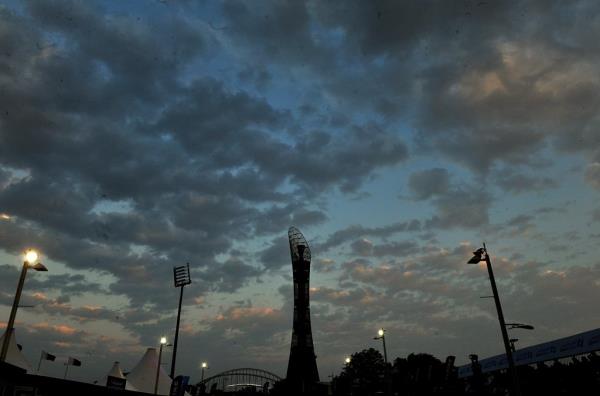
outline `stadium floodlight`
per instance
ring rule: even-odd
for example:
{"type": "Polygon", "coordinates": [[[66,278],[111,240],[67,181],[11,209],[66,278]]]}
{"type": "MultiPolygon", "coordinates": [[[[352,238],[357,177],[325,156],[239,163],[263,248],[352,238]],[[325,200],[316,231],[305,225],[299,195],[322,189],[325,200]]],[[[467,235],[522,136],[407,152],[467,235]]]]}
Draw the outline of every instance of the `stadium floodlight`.
{"type": "Polygon", "coordinates": [[[180,288],[180,294],[175,334],[171,366],[170,375],[173,380],[175,377],[175,371],[178,340],[180,321],[182,303],[183,293],[184,286],[191,284],[191,280],[189,266],[189,262],[184,266],[174,267],[173,271],[174,273],[174,286],[180,288]]]}
{"type": "Polygon", "coordinates": [[[473,257],[466,263],[471,264],[477,264],[483,261],[485,261],[489,277],[495,303],[498,319],[500,326],[508,364],[508,370],[511,376],[513,384],[512,395],[515,396],[520,396],[520,388],[512,353],[512,349],[510,345],[507,329],[499,296],[496,284],[491,261],[485,243],[484,243],[482,248],[480,248],[473,252],[473,257]]]}

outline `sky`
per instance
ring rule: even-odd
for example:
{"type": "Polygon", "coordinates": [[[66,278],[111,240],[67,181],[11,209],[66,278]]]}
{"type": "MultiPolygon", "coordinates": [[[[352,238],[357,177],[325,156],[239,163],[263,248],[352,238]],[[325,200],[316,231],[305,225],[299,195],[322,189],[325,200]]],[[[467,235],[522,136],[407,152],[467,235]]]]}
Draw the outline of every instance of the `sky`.
{"type": "Polygon", "coordinates": [[[21,302],[15,326],[18,341],[35,368],[42,349],[57,355],[57,363],[43,363],[41,374],[61,376],[67,356],[77,357],[83,364],[70,370],[70,378],[85,381],[100,380],[117,360],[126,372],[164,335],[173,340],[179,291],[173,286],[172,267],[190,263],[192,283],[184,291],[177,371],[199,381],[201,361],[209,364],[208,376],[239,367],[255,367],[285,376],[291,338],[293,294],[287,230],[292,225],[302,230],[312,250],[311,297],[312,330],[321,380],[342,370],[344,356],[382,344],[372,338],[384,326],[390,359],[421,352],[466,363],[471,352],[483,357],[504,351],[493,300],[484,264],[466,265],[472,251],[487,243],[507,321],[535,325],[535,331],[512,330],[522,347],[600,327],[600,261],[594,249],[600,240],[600,5],[595,1],[263,1],[0,1],[0,325],[5,327],[26,248],[37,248],[49,272],[29,272],[21,302]]]}

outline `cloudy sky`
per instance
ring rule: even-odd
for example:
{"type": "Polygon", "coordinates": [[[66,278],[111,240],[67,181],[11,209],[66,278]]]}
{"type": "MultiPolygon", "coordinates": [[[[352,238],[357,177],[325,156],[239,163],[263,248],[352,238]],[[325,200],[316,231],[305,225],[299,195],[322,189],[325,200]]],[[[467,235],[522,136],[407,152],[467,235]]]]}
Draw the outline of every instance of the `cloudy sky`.
{"type": "MultiPolygon", "coordinates": [[[[390,357],[425,351],[443,359],[452,353],[463,364],[470,352],[485,356],[503,351],[492,299],[485,267],[465,265],[472,251],[486,242],[491,253],[507,320],[532,324],[536,331],[511,332],[522,347],[599,327],[600,261],[595,251],[600,238],[600,8],[597,2],[387,1],[23,1],[0,0],[0,323],[5,327],[25,248],[38,248],[49,272],[28,275],[22,302],[17,319],[17,338],[35,367],[41,350],[82,359],[83,367],[70,370],[74,379],[98,380],[117,359],[126,371],[163,335],[173,338],[178,293],[172,284],[172,267],[190,262],[193,284],[185,289],[178,371],[199,379],[199,363],[208,360],[211,374],[238,367],[258,367],[285,376],[291,336],[292,294],[287,229],[294,224],[305,234],[313,254],[311,290],[313,332],[321,379],[340,370],[345,354],[381,345],[372,339],[380,325],[386,328],[390,357]]],[[[62,375],[62,365],[47,363],[41,373],[62,375]]]]}

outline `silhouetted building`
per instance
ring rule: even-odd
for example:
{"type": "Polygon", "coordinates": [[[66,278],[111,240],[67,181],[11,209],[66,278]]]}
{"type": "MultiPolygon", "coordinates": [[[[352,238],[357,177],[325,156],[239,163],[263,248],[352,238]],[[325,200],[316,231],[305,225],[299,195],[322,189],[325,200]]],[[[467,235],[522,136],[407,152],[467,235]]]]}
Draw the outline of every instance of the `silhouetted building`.
{"type": "Polygon", "coordinates": [[[294,306],[292,339],[286,381],[290,389],[297,393],[310,393],[319,381],[319,377],[313,343],[310,317],[309,296],[309,285],[311,254],[307,241],[297,228],[291,226],[288,233],[293,271],[294,289],[294,306]]]}

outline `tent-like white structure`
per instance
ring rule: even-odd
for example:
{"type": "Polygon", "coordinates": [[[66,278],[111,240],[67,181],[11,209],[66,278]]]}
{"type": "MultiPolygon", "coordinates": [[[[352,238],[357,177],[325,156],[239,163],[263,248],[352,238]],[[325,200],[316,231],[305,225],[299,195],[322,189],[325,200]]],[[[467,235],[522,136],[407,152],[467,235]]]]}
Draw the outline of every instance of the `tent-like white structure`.
{"type": "MultiPolygon", "coordinates": [[[[32,367],[23,354],[18,348],[15,336],[15,330],[13,329],[9,342],[6,358],[6,362],[13,365],[21,368],[27,370],[27,372],[32,373],[33,371],[32,367]]],[[[6,332],[0,338],[0,346],[3,344],[6,332]]]]}
{"type": "MultiPolygon", "coordinates": [[[[107,382],[109,376],[124,379],[126,379],[126,378],[121,369],[118,361],[115,361],[111,369],[110,370],[97,384],[101,386],[106,386],[107,382]]],[[[137,391],[137,390],[134,386],[129,383],[131,382],[127,380],[125,388],[126,390],[137,391]]]]}
{"type": "Polygon", "coordinates": [[[119,361],[115,361],[110,371],[108,372],[107,377],[110,376],[118,378],[125,379],[125,376],[122,371],[119,365],[119,361]]]}
{"type": "MultiPolygon", "coordinates": [[[[148,348],[146,352],[140,361],[126,377],[127,383],[133,386],[138,391],[153,394],[156,378],[156,373],[158,362],[158,354],[155,348],[148,348]]],[[[157,394],[162,395],[169,395],[171,384],[171,379],[161,366],[159,372],[159,380],[157,394]]]]}

